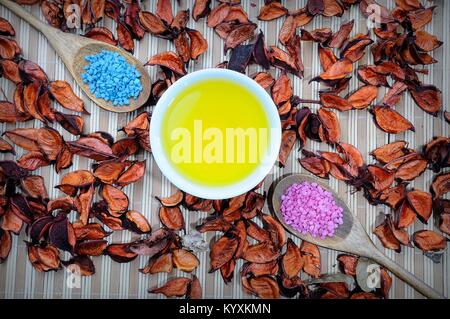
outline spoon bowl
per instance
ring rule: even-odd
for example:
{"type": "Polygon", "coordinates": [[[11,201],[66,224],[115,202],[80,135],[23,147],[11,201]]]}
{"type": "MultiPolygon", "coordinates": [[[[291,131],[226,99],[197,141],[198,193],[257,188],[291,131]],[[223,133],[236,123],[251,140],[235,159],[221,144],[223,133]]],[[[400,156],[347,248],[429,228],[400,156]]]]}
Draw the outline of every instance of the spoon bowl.
{"type": "Polygon", "coordinates": [[[346,203],[327,185],[317,179],[317,178],[302,174],[290,174],[282,177],[272,185],[268,198],[270,211],[290,233],[299,238],[322,247],[344,252],[368,258],[386,268],[426,297],[436,299],[442,299],[446,297],[443,295],[390,259],[376,247],[359,221],[353,214],[346,203]],[[316,183],[327,191],[331,192],[336,203],[343,208],[343,224],[337,228],[333,237],[327,237],[323,239],[299,232],[285,222],[281,213],[281,197],[291,185],[303,182],[316,183]]]}
{"type": "Polygon", "coordinates": [[[26,11],[19,5],[9,0],[0,0],[0,3],[27,22],[44,35],[60,57],[78,85],[91,100],[104,109],[114,112],[121,113],[134,111],[146,103],[150,96],[151,88],[151,84],[149,74],[144,68],[141,62],[127,52],[112,45],[96,40],[61,31],[46,24],[35,17],[26,11]],[[140,94],[137,99],[130,99],[129,105],[114,106],[112,102],[97,97],[90,91],[89,86],[84,83],[81,76],[84,72],[84,68],[89,62],[85,60],[85,56],[97,54],[104,50],[113,51],[118,53],[125,58],[128,64],[135,66],[137,70],[141,75],[140,79],[142,87],[140,94]]]}
{"type": "MultiPolygon", "coordinates": [[[[286,176],[279,181],[274,188],[272,196],[269,197],[269,205],[272,209],[273,213],[288,231],[295,236],[314,244],[325,247],[333,247],[333,249],[342,249],[345,244],[345,241],[350,234],[355,235],[357,230],[352,228],[359,226],[354,224],[354,217],[346,203],[335,194],[326,184],[307,175],[301,174],[294,174],[286,176]],[[332,193],[335,201],[337,205],[343,208],[343,224],[336,229],[334,237],[327,237],[323,239],[306,234],[302,234],[284,221],[281,212],[281,197],[291,185],[303,182],[316,183],[326,190],[332,193]]],[[[359,236],[364,237],[368,235],[364,232],[358,232],[359,236]]],[[[361,250],[360,254],[364,252],[361,250]]]]}
{"type": "Polygon", "coordinates": [[[131,54],[111,45],[97,41],[86,44],[76,52],[72,68],[74,69],[73,75],[77,83],[82,89],[88,97],[101,107],[107,110],[120,113],[134,111],[143,105],[149,99],[151,88],[150,79],[148,73],[143,66],[141,62],[134,58],[131,54]],[[122,106],[114,106],[112,102],[97,98],[89,89],[89,87],[83,81],[80,75],[84,73],[84,68],[88,65],[89,61],[86,61],[85,57],[91,55],[96,55],[104,50],[113,51],[118,53],[124,57],[128,64],[133,65],[141,76],[140,78],[142,86],[142,90],[137,99],[130,99],[130,104],[122,106]]]}

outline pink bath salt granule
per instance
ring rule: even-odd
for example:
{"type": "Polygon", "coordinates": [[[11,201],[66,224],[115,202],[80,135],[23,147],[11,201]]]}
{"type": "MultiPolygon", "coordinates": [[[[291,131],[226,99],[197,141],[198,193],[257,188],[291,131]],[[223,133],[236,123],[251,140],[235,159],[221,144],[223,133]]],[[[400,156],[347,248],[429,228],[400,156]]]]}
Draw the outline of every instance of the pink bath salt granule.
{"type": "Polygon", "coordinates": [[[303,234],[309,234],[314,237],[319,237],[322,239],[334,236],[335,231],[343,222],[343,208],[337,205],[331,192],[327,191],[316,183],[303,182],[291,185],[281,197],[281,211],[284,221],[295,229],[303,234]]]}

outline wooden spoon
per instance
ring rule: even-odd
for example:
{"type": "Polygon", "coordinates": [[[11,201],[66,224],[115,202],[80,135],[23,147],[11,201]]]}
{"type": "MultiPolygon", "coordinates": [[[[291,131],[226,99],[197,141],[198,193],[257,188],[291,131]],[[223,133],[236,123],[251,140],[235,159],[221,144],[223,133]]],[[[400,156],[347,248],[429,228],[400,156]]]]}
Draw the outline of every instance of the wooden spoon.
{"type": "Polygon", "coordinates": [[[400,278],[426,297],[436,299],[442,299],[446,297],[441,294],[393,261],[380,251],[377,248],[370,238],[360,222],[353,215],[345,202],[339,198],[337,194],[326,185],[314,178],[301,174],[292,174],[281,178],[270,191],[269,200],[269,206],[272,212],[289,232],[298,237],[311,243],[327,248],[349,253],[368,258],[383,266],[400,278]],[[328,191],[332,193],[337,204],[344,209],[344,215],[343,219],[344,223],[337,228],[334,237],[330,237],[323,239],[313,237],[309,235],[304,235],[285,223],[281,214],[280,206],[281,202],[281,197],[290,186],[295,183],[300,183],[305,181],[318,184],[328,191]]]}
{"type": "Polygon", "coordinates": [[[148,74],[141,62],[125,51],[109,44],[99,41],[69,33],[63,32],[46,24],[30,14],[19,5],[9,0],[0,0],[0,3],[33,26],[45,36],[58,54],[77,83],[89,98],[101,107],[107,110],[120,113],[134,111],[143,105],[148,99],[150,95],[151,87],[150,79],[148,74]],[[130,99],[130,104],[125,106],[114,106],[111,102],[96,97],[90,91],[88,85],[84,84],[81,75],[84,71],[84,67],[89,63],[85,59],[86,56],[96,54],[104,50],[117,52],[125,58],[130,65],[134,65],[141,76],[140,80],[143,88],[137,99],[130,99]]]}

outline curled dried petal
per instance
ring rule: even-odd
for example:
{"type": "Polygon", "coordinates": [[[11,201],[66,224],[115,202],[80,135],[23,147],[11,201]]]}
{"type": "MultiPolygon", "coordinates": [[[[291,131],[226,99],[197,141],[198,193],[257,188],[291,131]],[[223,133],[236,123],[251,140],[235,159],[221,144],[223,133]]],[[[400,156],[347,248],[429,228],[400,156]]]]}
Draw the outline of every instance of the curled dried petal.
{"type": "Polygon", "coordinates": [[[427,222],[431,216],[432,212],[432,207],[433,203],[431,194],[429,193],[418,190],[414,190],[407,193],[406,197],[410,206],[413,208],[417,215],[423,222],[427,222]]]}
{"type": "Polygon", "coordinates": [[[200,262],[198,258],[195,255],[188,251],[184,249],[177,249],[172,252],[173,256],[173,265],[178,269],[185,272],[191,272],[193,271],[199,266],[200,262]]]}
{"type": "Polygon", "coordinates": [[[412,123],[406,119],[396,111],[389,107],[383,106],[375,106],[372,110],[375,120],[378,126],[384,131],[388,133],[394,134],[398,134],[404,132],[408,130],[414,131],[415,129],[412,123]]]}
{"type": "Polygon", "coordinates": [[[146,64],[147,65],[158,65],[166,67],[176,73],[180,75],[182,75],[186,74],[186,72],[183,61],[181,59],[176,53],[169,51],[165,52],[159,53],[152,57],[146,64]]]}
{"type": "Polygon", "coordinates": [[[210,257],[211,267],[209,272],[212,272],[218,269],[224,265],[232,259],[237,249],[239,244],[239,240],[235,238],[230,238],[226,236],[222,236],[221,238],[213,243],[211,247],[210,253],[210,257]]]}
{"type": "Polygon", "coordinates": [[[174,230],[180,230],[184,228],[185,226],[184,218],[181,211],[179,207],[169,207],[161,206],[160,210],[159,211],[159,216],[161,223],[169,229],[174,230]]]}
{"type": "Polygon", "coordinates": [[[158,294],[162,294],[167,297],[175,297],[173,296],[181,297],[185,295],[187,293],[191,280],[187,278],[177,277],[179,278],[174,278],[167,281],[167,283],[162,286],[158,288],[150,289],[149,292],[152,293],[158,294]]]}
{"type": "Polygon", "coordinates": [[[447,244],[448,239],[440,234],[433,231],[425,230],[415,232],[412,236],[412,239],[416,247],[426,252],[435,251],[439,251],[445,249],[447,244]]]}
{"type": "Polygon", "coordinates": [[[287,14],[288,10],[279,2],[274,1],[261,7],[258,17],[258,19],[264,21],[268,21],[276,19],[281,17],[287,14]]]}
{"type": "Polygon", "coordinates": [[[84,103],[82,99],[75,95],[69,83],[65,81],[54,81],[49,83],[49,90],[52,95],[56,100],[59,103],[65,108],[78,112],[83,112],[81,113],[89,114],[84,107],[84,103]]]}
{"type": "Polygon", "coordinates": [[[357,109],[361,109],[365,108],[371,104],[377,97],[378,93],[378,88],[375,86],[367,85],[360,88],[354,92],[348,97],[348,101],[352,106],[353,108],[357,109]]]}

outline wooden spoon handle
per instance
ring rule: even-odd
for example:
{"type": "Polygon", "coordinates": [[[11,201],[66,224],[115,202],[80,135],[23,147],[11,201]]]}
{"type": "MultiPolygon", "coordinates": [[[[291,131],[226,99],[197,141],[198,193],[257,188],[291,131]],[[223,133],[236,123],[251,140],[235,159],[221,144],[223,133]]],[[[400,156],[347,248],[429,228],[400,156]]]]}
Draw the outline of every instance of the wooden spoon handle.
{"type": "Polygon", "coordinates": [[[374,261],[383,266],[389,270],[399,278],[408,284],[423,295],[428,298],[433,299],[446,299],[446,297],[431,287],[411,273],[406,270],[391,259],[382,253],[377,250],[377,253],[371,257],[374,261]]]}

